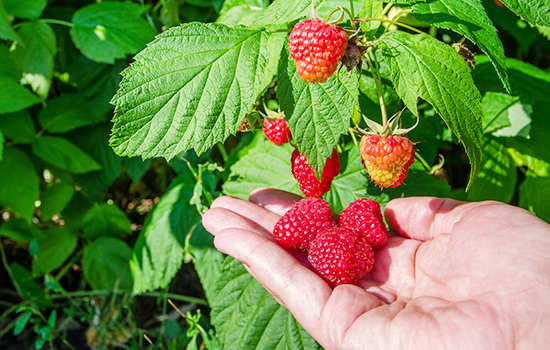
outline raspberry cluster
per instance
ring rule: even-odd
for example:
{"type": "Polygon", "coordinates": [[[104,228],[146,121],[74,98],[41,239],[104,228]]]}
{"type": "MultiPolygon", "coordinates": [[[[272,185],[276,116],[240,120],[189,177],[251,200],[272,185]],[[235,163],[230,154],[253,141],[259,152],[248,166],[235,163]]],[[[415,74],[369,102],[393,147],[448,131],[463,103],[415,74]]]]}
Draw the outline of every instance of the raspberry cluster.
{"type": "Polygon", "coordinates": [[[332,287],[343,284],[354,284],[364,275],[372,269],[374,262],[374,251],[387,243],[387,229],[383,221],[380,205],[375,201],[365,198],[354,201],[347,208],[343,210],[336,223],[332,218],[332,214],[329,204],[321,198],[306,198],[296,203],[276,224],[273,233],[279,244],[285,248],[299,249],[308,252],[308,261],[318,274],[332,287]]]}
{"type": "Polygon", "coordinates": [[[269,140],[274,144],[278,146],[282,145],[292,140],[292,136],[289,128],[288,127],[286,119],[281,118],[277,118],[272,120],[265,118],[263,122],[264,125],[263,130],[265,136],[269,140]]]}

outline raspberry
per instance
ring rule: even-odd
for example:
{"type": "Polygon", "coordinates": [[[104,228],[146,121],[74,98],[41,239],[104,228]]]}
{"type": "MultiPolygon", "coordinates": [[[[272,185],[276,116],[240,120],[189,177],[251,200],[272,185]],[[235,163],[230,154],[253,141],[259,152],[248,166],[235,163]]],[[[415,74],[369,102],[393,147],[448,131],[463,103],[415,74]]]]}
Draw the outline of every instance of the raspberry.
{"type": "Polygon", "coordinates": [[[375,135],[364,135],[361,140],[360,145],[360,151],[363,163],[373,181],[382,187],[395,187],[401,184],[405,178],[409,167],[414,161],[414,154],[413,143],[405,136],[394,135],[386,137],[375,135]]]}
{"type": "Polygon", "coordinates": [[[310,244],[310,250],[308,254],[308,261],[327,282],[333,287],[344,283],[355,284],[359,278],[370,271],[374,263],[374,254],[372,249],[364,237],[358,233],[345,228],[337,227],[326,231],[317,236],[310,244]]]}
{"type": "Polygon", "coordinates": [[[338,220],[338,226],[352,230],[364,236],[373,249],[375,249],[385,245],[388,239],[387,237],[388,231],[384,222],[380,206],[377,202],[368,198],[362,198],[353,202],[345,209],[341,213],[338,220]]]}
{"type": "Polygon", "coordinates": [[[270,121],[267,117],[264,121],[264,126],[263,131],[267,139],[271,141],[275,145],[279,146],[293,139],[292,137],[286,121],[285,119],[278,118],[270,121]]]}
{"type": "Polygon", "coordinates": [[[326,159],[327,161],[323,169],[321,177],[321,181],[319,181],[315,175],[314,169],[309,165],[305,156],[296,149],[293,153],[291,158],[292,168],[292,173],[297,180],[303,194],[307,197],[319,197],[321,196],[330,190],[333,179],[339,174],[339,169],[340,165],[338,153],[334,149],[331,157],[326,159]]]}
{"type": "Polygon", "coordinates": [[[332,219],[332,212],[328,203],[322,199],[316,198],[303,199],[296,203],[279,219],[274,228],[273,234],[281,246],[285,248],[291,248],[304,250],[308,250],[310,242],[321,232],[335,226],[335,222],[332,219]]]}
{"type": "Polygon", "coordinates": [[[339,26],[333,26],[319,19],[309,19],[297,23],[290,34],[289,43],[289,49],[291,57],[296,61],[297,71],[302,80],[311,83],[321,83],[326,81],[335,71],[343,55],[348,44],[346,32],[339,26]]]}

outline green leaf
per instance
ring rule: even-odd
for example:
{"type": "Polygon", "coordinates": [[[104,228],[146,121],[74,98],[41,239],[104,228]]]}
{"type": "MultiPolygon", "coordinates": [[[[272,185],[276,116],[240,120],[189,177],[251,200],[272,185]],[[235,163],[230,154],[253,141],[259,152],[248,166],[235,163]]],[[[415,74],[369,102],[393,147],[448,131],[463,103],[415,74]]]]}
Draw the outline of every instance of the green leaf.
{"type": "Polygon", "coordinates": [[[495,68],[500,79],[508,92],[512,91],[511,90],[506,69],[506,59],[503,46],[498,36],[497,30],[487,15],[483,6],[480,0],[430,0],[426,2],[418,2],[413,5],[413,15],[418,19],[432,24],[438,27],[452,30],[465,36],[475,44],[489,57],[495,68]]]}
{"type": "Polygon", "coordinates": [[[132,250],[124,241],[109,237],[102,237],[85,247],[82,260],[83,272],[86,280],[94,290],[124,290],[131,291],[133,282],[128,264],[132,256],[132,250]]]}
{"type": "Polygon", "coordinates": [[[389,199],[405,197],[422,196],[447,197],[452,197],[451,192],[451,187],[437,180],[432,176],[423,171],[415,170],[412,166],[409,170],[408,174],[402,185],[395,188],[388,188],[382,189],[377,186],[369,188],[367,190],[368,197],[387,195],[389,199]]]}
{"type": "Polygon", "coordinates": [[[53,73],[54,60],[54,56],[57,52],[57,43],[55,33],[48,23],[38,20],[34,20],[25,23],[19,28],[18,33],[24,41],[25,45],[17,45],[15,49],[12,53],[14,59],[20,70],[22,71],[26,81],[30,83],[34,91],[40,96],[44,98],[48,96],[50,86],[53,73]]]}
{"type": "Polygon", "coordinates": [[[101,123],[90,127],[77,129],[67,134],[66,137],[89,155],[98,163],[102,166],[102,170],[90,172],[85,174],[78,174],[75,178],[77,182],[90,199],[96,199],[106,187],[107,187],[120,175],[121,169],[122,159],[115,154],[109,145],[108,141],[111,123],[101,123]]]}
{"type": "Polygon", "coordinates": [[[534,28],[522,20],[514,13],[505,7],[497,6],[494,0],[483,0],[483,5],[494,24],[500,31],[503,29],[515,38],[523,49],[524,53],[528,53],[532,45],[539,36],[537,29],[540,28],[534,28]]]}
{"type": "Polygon", "coordinates": [[[529,154],[524,154],[520,152],[516,149],[515,139],[511,138],[507,140],[508,152],[514,161],[517,167],[525,167],[529,170],[535,175],[539,177],[546,177],[550,176],[550,164],[529,154]]]}
{"type": "Polygon", "coordinates": [[[526,21],[534,25],[550,26],[550,3],[546,0],[502,0],[501,2],[508,8],[526,21]]]}
{"type": "Polygon", "coordinates": [[[108,236],[118,237],[132,233],[131,222],[125,213],[121,209],[114,205],[110,205],[106,203],[97,204],[84,215],[82,222],[84,238],[91,240],[103,236],[108,236]]]}
{"type": "Polygon", "coordinates": [[[201,217],[194,207],[188,203],[192,199],[195,182],[193,177],[189,172],[174,180],[173,186],[164,194],[147,219],[134,248],[130,266],[134,280],[133,293],[138,294],[150,290],[166,287],[172,279],[181,266],[185,251],[185,237],[193,230],[193,226],[200,223],[201,217]]]}
{"type": "Polygon", "coordinates": [[[354,146],[339,155],[341,166],[340,173],[333,181],[331,188],[324,198],[329,203],[330,203],[334,212],[339,213],[353,201],[366,196],[369,183],[366,171],[363,165],[358,146],[354,146]]]}
{"type": "Polygon", "coordinates": [[[4,136],[1,129],[0,130],[0,161],[2,161],[3,157],[4,144],[5,140],[4,136]]]}
{"type": "Polygon", "coordinates": [[[10,48],[5,45],[0,45],[0,75],[5,75],[12,78],[17,80],[22,77],[22,73],[18,68],[10,53],[10,48]]]}
{"type": "Polygon", "coordinates": [[[32,271],[35,273],[46,273],[54,270],[61,266],[66,259],[72,255],[77,245],[78,237],[74,231],[63,227],[55,227],[45,231],[46,237],[38,239],[38,253],[32,265],[32,271]]]}
{"type": "Polygon", "coordinates": [[[6,11],[10,14],[16,17],[23,18],[34,19],[39,18],[46,7],[47,3],[47,0],[3,0],[6,11]]]}
{"type": "Polygon", "coordinates": [[[138,182],[149,169],[150,168],[151,160],[147,160],[143,161],[142,159],[136,158],[122,158],[122,164],[128,174],[134,183],[138,182]]]}
{"type": "Polygon", "coordinates": [[[94,124],[95,121],[92,116],[91,113],[93,106],[89,104],[86,98],[80,94],[67,94],[48,101],[46,107],[39,113],[39,120],[42,127],[52,133],[64,133],[79,127],[94,124]]]}
{"type": "Polygon", "coordinates": [[[517,178],[517,174],[514,163],[505,146],[497,139],[489,137],[484,139],[484,146],[481,161],[481,167],[479,175],[467,194],[467,199],[470,201],[495,200],[507,203],[511,201],[516,189],[517,178]]]}
{"type": "Polygon", "coordinates": [[[11,22],[8,18],[8,14],[5,9],[2,2],[0,2],[0,39],[8,40],[20,43],[23,43],[22,39],[19,36],[13,29],[11,26],[11,22]]]}
{"type": "Polygon", "coordinates": [[[50,187],[48,187],[40,197],[41,204],[39,208],[43,220],[50,220],[53,216],[62,212],[70,202],[75,192],[74,180],[71,175],[67,173],[50,187]]]}
{"type": "Polygon", "coordinates": [[[502,93],[487,92],[483,97],[482,102],[485,117],[483,123],[484,124],[483,128],[485,133],[490,133],[505,127],[509,127],[511,124],[508,115],[508,110],[510,107],[518,102],[518,98],[502,93]]]}
{"type": "Polygon", "coordinates": [[[261,15],[264,9],[260,7],[244,4],[233,7],[219,16],[215,23],[224,24],[228,26],[245,25],[245,26],[252,25],[257,18],[261,15]]]}
{"type": "Polygon", "coordinates": [[[32,150],[34,154],[49,163],[63,169],[68,170],[76,174],[84,173],[101,169],[101,165],[96,162],[93,158],[67,139],[59,137],[43,135],[34,142],[32,146],[32,150]]]}
{"type": "MultiPolygon", "coordinates": [[[[374,0],[362,0],[359,12],[359,18],[378,18],[382,17],[383,11],[383,6],[382,2],[374,0]]],[[[361,29],[367,37],[372,38],[378,29],[382,22],[374,21],[362,21],[360,25],[361,29]]]]}
{"type": "Polygon", "coordinates": [[[493,132],[493,136],[504,137],[510,137],[519,136],[523,137],[528,138],[530,133],[531,123],[532,106],[516,103],[508,108],[507,113],[510,121],[510,125],[493,132]]]}
{"type": "Polygon", "coordinates": [[[39,179],[33,164],[24,152],[14,147],[9,147],[4,150],[3,159],[0,163],[0,193],[0,205],[10,208],[29,221],[31,221],[35,207],[35,203],[39,197],[39,179]]]}
{"type": "Polygon", "coordinates": [[[28,270],[18,263],[14,263],[10,264],[8,271],[13,282],[18,292],[23,299],[35,302],[38,306],[42,307],[46,307],[51,305],[51,301],[49,295],[45,294],[38,284],[36,283],[28,270]]]}
{"type": "Polygon", "coordinates": [[[25,311],[27,312],[22,313],[17,319],[13,329],[13,335],[16,336],[22,333],[28,322],[33,314],[29,311],[25,311]]]}
{"type": "Polygon", "coordinates": [[[27,110],[24,110],[19,112],[0,115],[0,128],[5,137],[19,143],[31,143],[34,141],[36,132],[34,122],[30,114],[27,110]]]}
{"type": "Polygon", "coordinates": [[[89,113],[94,121],[104,120],[106,115],[111,119],[113,114],[114,107],[109,102],[115,93],[122,78],[120,73],[127,64],[123,61],[116,61],[114,65],[102,64],[93,61],[81,55],[72,63],[69,70],[70,82],[76,85],[79,93],[85,96],[91,109],[89,113]]]}
{"type": "MultiPolygon", "coordinates": [[[[548,91],[550,91],[550,72],[547,72],[526,62],[510,58],[507,58],[507,64],[509,77],[512,88],[511,96],[519,96],[524,104],[531,104],[535,101],[548,101],[548,91]]],[[[472,75],[477,86],[481,92],[489,91],[506,93],[504,90],[492,68],[487,57],[483,55],[476,55],[476,69],[472,71],[472,75]]]]}
{"type": "Polygon", "coordinates": [[[3,75],[0,75],[0,114],[16,112],[27,108],[40,102],[37,96],[33,94],[11,77],[3,75]]]}
{"type": "Polygon", "coordinates": [[[281,108],[284,112],[295,143],[301,153],[305,155],[310,166],[320,175],[328,157],[332,155],[333,150],[341,135],[348,133],[351,118],[358,103],[359,88],[356,75],[349,76],[345,71],[341,71],[339,75],[335,74],[324,83],[309,84],[303,81],[297,73],[295,62],[288,54],[288,50],[284,50],[279,76],[279,84],[277,90],[281,108]]]}
{"type": "MultiPolygon", "coordinates": [[[[316,6],[316,12],[320,17],[324,19],[331,11],[340,7],[344,8],[344,7],[351,11],[350,0],[323,0],[320,6],[316,6]]],[[[354,11],[356,15],[357,14],[362,5],[362,0],[353,0],[354,11]]],[[[331,15],[331,20],[336,20],[341,13],[340,11],[337,11],[331,15]]],[[[311,6],[311,2],[310,0],[309,6],[311,6]]],[[[347,14],[344,15],[347,16],[347,14]]],[[[347,17],[344,18],[347,19],[347,17]]]]}
{"type": "Polygon", "coordinates": [[[230,180],[223,184],[223,190],[224,194],[233,196],[247,200],[251,191],[260,187],[270,187],[295,193],[299,195],[301,194],[297,181],[292,175],[290,161],[293,148],[287,144],[280,146],[275,146],[270,142],[266,141],[249,151],[249,153],[234,164],[231,168],[230,180]]]}
{"type": "Polygon", "coordinates": [[[134,3],[107,1],[101,3],[85,6],[74,13],[72,20],[73,26],[70,31],[71,36],[76,46],[89,58],[98,62],[113,64],[115,60],[125,58],[127,54],[135,54],[154,38],[155,32],[146,20],[139,18],[148,8],[134,3]]]}
{"type": "Polygon", "coordinates": [[[550,177],[538,177],[531,172],[528,172],[525,181],[522,182],[519,188],[519,206],[528,210],[547,222],[550,223],[550,197],[544,194],[550,193],[550,177]]]}
{"type": "Polygon", "coordinates": [[[385,58],[390,66],[393,83],[395,88],[407,107],[413,114],[418,115],[417,101],[419,97],[431,104],[464,145],[472,166],[469,178],[468,187],[472,184],[479,170],[482,144],[482,134],[483,112],[481,104],[481,95],[474,84],[470,74],[470,69],[466,63],[451,47],[425,35],[413,35],[402,32],[392,32],[384,37],[381,43],[385,58]]]}
{"type": "MultiPolygon", "coordinates": [[[[312,2],[311,0],[275,0],[252,25],[256,26],[277,25],[284,24],[309,15],[312,2]]],[[[316,9],[323,1],[319,0],[314,0],[316,9]]]]}
{"type": "Polygon", "coordinates": [[[38,230],[34,224],[29,224],[29,222],[22,218],[13,218],[3,223],[0,227],[0,236],[3,236],[9,238],[18,242],[31,242],[32,240],[41,236],[41,232],[38,230]]]}
{"type": "Polygon", "coordinates": [[[212,310],[211,314],[212,324],[215,326],[222,344],[226,350],[237,349],[267,349],[310,350],[321,348],[310,335],[306,333],[303,329],[295,320],[287,309],[277,303],[273,298],[246,270],[242,264],[229,256],[224,264],[220,279],[217,285],[215,298],[211,303],[212,310]]]}
{"type": "Polygon", "coordinates": [[[201,285],[204,290],[207,300],[213,301],[215,296],[215,291],[216,285],[220,278],[224,255],[214,247],[212,235],[206,231],[202,225],[198,225],[196,229],[193,232],[189,240],[188,250],[192,257],[195,269],[201,281],[201,285]]]}
{"type": "Polygon", "coordinates": [[[194,148],[199,155],[218,142],[223,141],[231,134],[235,134],[241,122],[256,100],[260,82],[268,60],[266,43],[270,34],[264,30],[251,30],[243,28],[231,28],[218,24],[188,23],[168,30],[158,35],[152,43],[135,57],[136,61],[122,73],[124,77],[119,90],[112,101],[116,105],[111,144],[116,153],[122,156],[140,156],[147,158],[162,156],[169,160],[182,151],[194,148]]]}

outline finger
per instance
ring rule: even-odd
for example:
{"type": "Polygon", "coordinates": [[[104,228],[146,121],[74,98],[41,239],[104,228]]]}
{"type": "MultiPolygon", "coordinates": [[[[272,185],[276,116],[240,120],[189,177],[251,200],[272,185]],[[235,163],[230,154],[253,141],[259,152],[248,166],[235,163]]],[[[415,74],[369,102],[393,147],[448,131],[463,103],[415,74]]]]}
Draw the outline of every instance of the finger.
{"type": "Polygon", "coordinates": [[[451,233],[454,225],[462,219],[464,213],[472,209],[477,206],[483,205],[482,202],[474,203],[466,203],[450,199],[429,197],[410,197],[391,200],[387,205],[384,212],[386,220],[392,229],[402,236],[423,241],[428,241],[441,234],[451,233]]]}
{"type": "Polygon", "coordinates": [[[249,200],[254,203],[267,209],[277,214],[282,216],[294,204],[304,198],[289,192],[274,189],[270,188],[260,188],[253,191],[250,195],[249,200]]]}
{"type": "Polygon", "coordinates": [[[347,329],[352,326],[356,319],[369,310],[383,304],[381,300],[357,286],[351,285],[343,285],[332,290],[319,276],[300,263],[276,243],[252,231],[231,228],[223,230],[216,235],[214,242],[217,248],[242,262],[256,279],[286,308],[291,312],[299,323],[318,341],[327,348],[331,348],[345,337],[347,329]]]}
{"type": "MultiPolygon", "coordinates": [[[[275,225],[281,216],[273,212],[254,203],[233,197],[227,196],[222,196],[215,199],[211,206],[211,209],[218,208],[226,209],[240,215],[245,218],[253,222],[260,227],[272,233],[275,225]]],[[[222,219],[217,221],[221,228],[225,228],[225,226],[222,219]]]]}
{"type": "Polygon", "coordinates": [[[237,228],[254,232],[270,239],[274,239],[273,235],[263,227],[239,214],[227,209],[220,207],[214,207],[209,210],[203,215],[202,222],[205,229],[213,235],[216,236],[221,231],[230,228],[237,228]]]}

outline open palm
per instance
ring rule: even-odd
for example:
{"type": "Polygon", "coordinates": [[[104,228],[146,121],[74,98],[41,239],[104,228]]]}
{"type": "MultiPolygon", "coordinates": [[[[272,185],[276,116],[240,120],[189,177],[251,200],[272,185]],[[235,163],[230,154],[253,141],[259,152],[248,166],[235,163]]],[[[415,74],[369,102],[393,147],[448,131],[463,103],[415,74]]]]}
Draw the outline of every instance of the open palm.
{"type": "Polygon", "coordinates": [[[373,270],[355,285],[341,285],[333,290],[310,269],[303,254],[287,252],[276,243],[271,233],[277,220],[300,198],[289,193],[270,189],[262,189],[251,194],[250,202],[230,197],[218,198],[203,218],[203,225],[214,235],[217,248],[241,261],[252,275],[270,292],[325,349],[479,349],[548,348],[550,323],[550,226],[524,210],[496,202],[464,203],[451,200],[428,197],[397,199],[386,206],[385,216],[391,228],[398,233],[391,236],[386,246],[376,251],[376,260],[373,270]]]}

